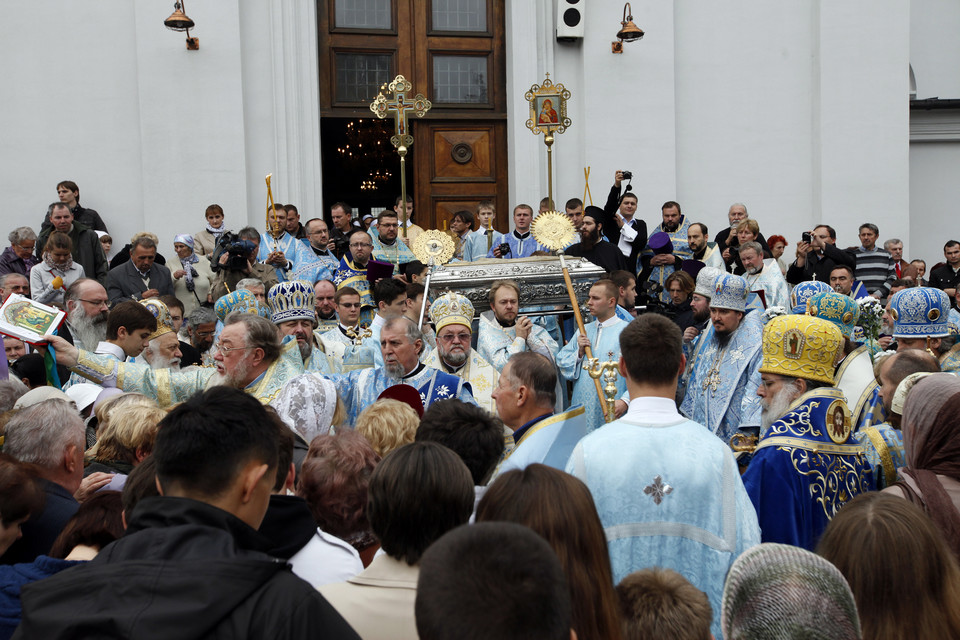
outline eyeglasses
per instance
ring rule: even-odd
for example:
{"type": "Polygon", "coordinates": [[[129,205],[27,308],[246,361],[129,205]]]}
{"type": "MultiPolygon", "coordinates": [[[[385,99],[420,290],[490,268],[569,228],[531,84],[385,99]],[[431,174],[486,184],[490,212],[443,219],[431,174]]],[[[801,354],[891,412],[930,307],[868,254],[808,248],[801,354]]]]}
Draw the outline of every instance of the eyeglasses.
{"type": "Polygon", "coordinates": [[[441,336],[436,337],[440,340],[445,343],[451,343],[456,341],[466,343],[471,341],[472,334],[463,332],[465,333],[449,334],[441,336]]]}
{"type": "Polygon", "coordinates": [[[350,243],[349,246],[351,248],[371,248],[374,246],[370,243],[350,243]]]}
{"type": "Polygon", "coordinates": [[[31,244],[27,245],[15,245],[22,250],[32,252],[35,248],[35,244],[31,244]]]}
{"type": "Polygon", "coordinates": [[[107,300],[94,300],[78,299],[82,302],[98,307],[104,307],[108,309],[112,306],[111,301],[107,300]]]}
{"type": "Polygon", "coordinates": [[[217,331],[213,330],[211,331],[196,331],[195,335],[199,337],[204,337],[204,338],[213,336],[216,332],[217,331]]]}
{"type": "Polygon", "coordinates": [[[213,347],[223,355],[225,356],[235,351],[240,350],[245,350],[255,348],[251,346],[239,347],[233,347],[223,346],[221,341],[217,340],[213,347]]]}
{"type": "Polygon", "coordinates": [[[362,306],[360,302],[354,303],[340,302],[337,306],[342,306],[348,308],[359,308],[362,306]]]}

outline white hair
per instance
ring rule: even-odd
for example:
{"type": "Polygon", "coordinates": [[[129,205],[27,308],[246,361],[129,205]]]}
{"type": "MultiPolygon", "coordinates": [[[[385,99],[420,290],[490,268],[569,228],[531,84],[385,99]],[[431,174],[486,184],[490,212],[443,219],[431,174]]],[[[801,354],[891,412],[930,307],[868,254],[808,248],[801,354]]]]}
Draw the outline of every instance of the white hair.
{"type": "Polygon", "coordinates": [[[82,451],[85,447],[85,431],[84,424],[75,408],[64,400],[50,399],[24,409],[16,414],[7,424],[5,430],[4,452],[22,462],[34,464],[44,468],[51,469],[59,467],[64,453],[68,446],[73,445],[82,451]]]}

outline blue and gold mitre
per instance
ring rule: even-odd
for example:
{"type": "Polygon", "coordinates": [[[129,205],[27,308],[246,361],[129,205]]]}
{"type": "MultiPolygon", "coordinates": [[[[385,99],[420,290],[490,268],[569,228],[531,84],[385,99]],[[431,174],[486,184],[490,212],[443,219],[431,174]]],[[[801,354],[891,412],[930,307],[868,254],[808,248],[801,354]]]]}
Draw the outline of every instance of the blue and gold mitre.
{"type": "Polygon", "coordinates": [[[464,296],[451,291],[437,298],[431,305],[429,313],[431,319],[435,325],[437,334],[446,326],[453,324],[460,324],[470,329],[474,314],[474,305],[464,296]]]}
{"type": "Polygon", "coordinates": [[[256,298],[249,290],[241,289],[229,293],[219,298],[214,306],[214,310],[221,322],[225,320],[226,316],[233,311],[238,311],[241,313],[251,313],[263,316],[263,311],[256,298]]]}
{"type": "Polygon", "coordinates": [[[932,338],[945,337],[949,335],[947,323],[950,306],[949,298],[946,293],[939,289],[928,287],[911,287],[897,292],[892,298],[890,314],[894,320],[893,338],[932,338]]]}
{"type": "Polygon", "coordinates": [[[853,331],[859,316],[859,306],[853,298],[833,291],[816,293],[807,301],[807,313],[811,316],[821,318],[830,322],[836,326],[846,338],[852,338],[853,331]]]}
{"type": "Polygon", "coordinates": [[[830,322],[816,317],[796,315],[787,315],[773,318],[764,326],[762,342],[763,357],[760,372],[821,382],[834,385],[835,364],[842,350],[844,342],[840,329],[830,322]]]}
{"type": "Polygon", "coordinates": [[[278,283],[271,288],[267,295],[267,302],[272,312],[271,319],[276,324],[292,320],[299,320],[303,319],[316,321],[315,300],[314,288],[307,282],[300,280],[292,280],[278,283]]]}
{"type": "Polygon", "coordinates": [[[704,267],[698,273],[696,279],[696,284],[694,293],[708,298],[712,298],[714,294],[714,289],[717,278],[726,272],[714,267],[704,267]]]}
{"type": "Polygon", "coordinates": [[[804,315],[807,314],[807,302],[809,298],[818,293],[834,291],[826,282],[820,281],[805,281],[796,285],[791,292],[792,313],[804,315]]]}
{"type": "Polygon", "coordinates": [[[712,308],[726,309],[744,312],[749,291],[746,280],[740,276],[731,274],[724,274],[717,278],[714,285],[710,306],[712,308]]]}
{"type": "Polygon", "coordinates": [[[147,340],[152,340],[167,333],[173,332],[173,322],[167,306],[161,300],[154,298],[143,300],[139,303],[149,310],[157,320],[157,327],[155,331],[148,336],[147,340]]]}

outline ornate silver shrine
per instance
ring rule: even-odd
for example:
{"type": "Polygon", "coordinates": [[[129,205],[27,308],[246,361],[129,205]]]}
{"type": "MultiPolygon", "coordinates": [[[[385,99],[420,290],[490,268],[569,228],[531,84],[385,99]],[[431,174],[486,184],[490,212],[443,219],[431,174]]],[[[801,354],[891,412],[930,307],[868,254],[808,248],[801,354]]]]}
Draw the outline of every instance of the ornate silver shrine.
{"type": "MultiPolygon", "coordinates": [[[[570,299],[565,286],[559,258],[555,256],[545,256],[515,259],[486,259],[473,262],[455,262],[434,268],[431,281],[431,292],[438,295],[450,291],[462,294],[472,302],[478,315],[489,309],[489,292],[491,284],[496,280],[509,279],[516,281],[521,289],[521,312],[533,307],[556,306],[566,311],[570,311],[570,299]]],[[[593,283],[604,276],[605,270],[583,258],[565,256],[565,259],[578,301],[583,305],[593,283]]]]}

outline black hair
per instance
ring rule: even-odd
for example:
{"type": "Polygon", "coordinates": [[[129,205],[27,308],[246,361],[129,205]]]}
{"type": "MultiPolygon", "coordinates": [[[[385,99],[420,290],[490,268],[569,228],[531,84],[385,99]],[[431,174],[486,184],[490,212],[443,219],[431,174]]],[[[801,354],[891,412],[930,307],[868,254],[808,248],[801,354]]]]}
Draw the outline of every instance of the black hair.
{"type": "Polygon", "coordinates": [[[485,484],[503,454],[505,447],[502,423],[492,414],[479,407],[454,398],[435,402],[425,411],[415,435],[415,442],[428,441],[436,442],[453,450],[467,466],[472,476],[474,485],[479,486],[485,484]]]}
{"type": "Polygon", "coordinates": [[[156,462],[158,479],[166,492],[171,485],[177,485],[185,493],[208,497],[219,496],[231,486],[242,466],[251,460],[268,465],[269,470],[275,469],[278,463],[277,440],[269,416],[261,403],[254,397],[238,389],[222,386],[217,386],[192,397],[172,410],[161,422],[153,453],[156,462]]]}

